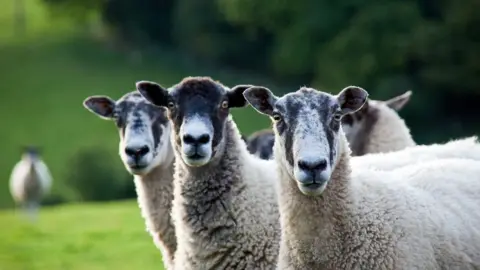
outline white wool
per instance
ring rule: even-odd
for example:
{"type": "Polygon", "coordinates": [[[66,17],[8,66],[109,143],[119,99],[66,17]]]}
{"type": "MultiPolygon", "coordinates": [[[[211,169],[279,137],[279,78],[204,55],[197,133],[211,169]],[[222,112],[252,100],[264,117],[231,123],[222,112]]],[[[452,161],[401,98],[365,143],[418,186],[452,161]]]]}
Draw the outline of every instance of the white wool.
{"type": "Polygon", "coordinates": [[[31,158],[25,155],[13,168],[10,178],[10,192],[15,202],[24,206],[28,211],[32,218],[35,218],[35,215],[43,197],[50,192],[52,182],[52,178],[49,170],[47,166],[39,157],[35,158],[31,158]]]}
{"type": "Polygon", "coordinates": [[[405,122],[398,114],[397,112],[381,102],[370,101],[371,106],[375,106],[379,111],[379,117],[374,127],[369,135],[369,139],[366,148],[366,153],[374,153],[395,151],[403,149],[406,147],[416,145],[405,122]]]}
{"type": "Polygon", "coordinates": [[[172,212],[177,235],[178,247],[175,256],[175,269],[189,270],[194,269],[275,269],[277,260],[280,235],[279,217],[275,185],[277,177],[275,164],[272,160],[268,161],[259,159],[248,152],[235,124],[229,117],[224,137],[225,143],[225,150],[219,164],[199,173],[188,167],[180,161],[177,152],[174,179],[174,198],[172,212]]]}
{"type": "MultiPolygon", "coordinates": [[[[402,118],[398,114],[396,111],[381,102],[369,100],[369,110],[375,110],[375,117],[376,119],[370,127],[361,127],[373,119],[363,119],[359,127],[354,127],[357,131],[352,131],[353,136],[347,136],[349,142],[352,146],[357,144],[356,140],[363,138],[365,139],[362,153],[356,153],[354,146],[352,150],[354,155],[362,155],[366,153],[376,153],[396,151],[415,145],[409,129],[402,118]]],[[[363,117],[373,117],[369,112],[363,117]]],[[[347,132],[348,128],[345,129],[347,132]]]]}
{"type": "MultiPolygon", "coordinates": [[[[328,186],[322,195],[317,197],[306,196],[299,191],[296,185],[285,170],[279,166],[280,180],[280,193],[279,197],[282,229],[282,239],[279,260],[279,269],[475,269],[480,269],[480,215],[477,210],[480,203],[480,161],[458,158],[447,158],[419,163],[391,171],[379,171],[363,166],[350,165],[348,148],[345,137],[341,131],[339,157],[328,186]]],[[[278,164],[282,164],[280,155],[276,157],[278,164]]]]}
{"type": "Polygon", "coordinates": [[[352,166],[357,167],[368,167],[380,170],[390,170],[413,164],[435,159],[452,158],[463,158],[475,160],[480,160],[480,145],[476,136],[468,137],[468,138],[453,140],[443,144],[422,145],[412,146],[396,152],[381,153],[369,154],[361,156],[353,157],[351,159],[352,166]]]}

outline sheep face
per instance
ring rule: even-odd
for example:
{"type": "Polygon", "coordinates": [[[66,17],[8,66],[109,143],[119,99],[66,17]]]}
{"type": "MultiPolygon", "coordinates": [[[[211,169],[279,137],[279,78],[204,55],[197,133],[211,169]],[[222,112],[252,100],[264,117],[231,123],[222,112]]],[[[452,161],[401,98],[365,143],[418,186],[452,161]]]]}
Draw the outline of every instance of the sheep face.
{"type": "Polygon", "coordinates": [[[163,164],[170,163],[173,159],[173,151],[169,140],[170,130],[170,125],[166,116],[166,110],[153,105],[147,101],[138,93],[135,91],[126,94],[117,101],[105,96],[91,96],[84,101],[84,106],[90,111],[104,119],[115,121],[118,128],[120,136],[119,153],[126,168],[130,173],[137,175],[143,175],[148,173],[154,168],[163,164]]]}
{"type": "Polygon", "coordinates": [[[351,86],[344,89],[336,96],[309,88],[302,88],[295,92],[287,94],[280,98],[275,96],[271,91],[263,87],[253,87],[245,91],[244,95],[248,102],[260,113],[268,115],[272,118],[275,136],[274,157],[296,183],[300,191],[306,195],[318,196],[325,190],[336,163],[339,146],[339,134],[341,130],[341,118],[345,115],[360,109],[365,102],[368,95],[366,91],[359,87],[351,86]]]}
{"type": "Polygon", "coordinates": [[[364,106],[359,110],[353,113],[345,115],[342,119],[342,128],[352,148],[352,155],[359,155],[362,151],[356,148],[361,147],[366,139],[365,136],[368,136],[369,129],[374,125],[378,118],[380,106],[385,106],[398,112],[407,104],[412,93],[410,90],[400,95],[385,101],[368,99],[364,106]]]}
{"type": "Polygon", "coordinates": [[[168,91],[159,85],[153,82],[141,81],[136,84],[138,91],[149,101],[158,106],[162,106],[168,108],[168,115],[173,127],[172,139],[175,149],[187,166],[198,167],[208,164],[211,160],[217,156],[218,149],[222,149],[224,142],[225,125],[229,114],[229,109],[235,107],[242,107],[247,104],[243,96],[243,91],[252,86],[237,86],[232,89],[227,88],[221,84],[207,77],[187,77],[168,91]]]}
{"type": "Polygon", "coordinates": [[[273,132],[269,128],[268,130],[264,130],[260,133],[256,133],[252,134],[248,140],[248,150],[253,154],[259,157],[259,158],[267,160],[273,158],[273,148],[275,136],[273,132]]]}

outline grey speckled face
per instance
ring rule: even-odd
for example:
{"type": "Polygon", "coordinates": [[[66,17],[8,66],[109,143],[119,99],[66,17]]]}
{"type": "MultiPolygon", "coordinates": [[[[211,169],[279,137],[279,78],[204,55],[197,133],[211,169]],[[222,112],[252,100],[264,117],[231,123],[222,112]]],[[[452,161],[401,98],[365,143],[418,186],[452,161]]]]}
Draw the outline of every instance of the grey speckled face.
{"type": "Polygon", "coordinates": [[[175,147],[185,164],[189,166],[196,167],[204,166],[210,162],[215,155],[218,148],[223,141],[226,122],[231,108],[245,106],[246,102],[242,94],[244,90],[252,86],[244,86],[240,85],[230,89],[215,81],[208,77],[187,77],[168,91],[159,85],[153,82],[142,81],[137,83],[137,90],[149,101],[158,106],[167,107],[169,112],[169,118],[173,126],[173,139],[175,147]]]}
{"type": "Polygon", "coordinates": [[[295,180],[301,192],[307,195],[315,196],[321,194],[327,185],[336,162],[338,151],[338,137],[342,116],[357,110],[363,105],[368,95],[366,91],[358,87],[351,86],[346,88],[336,96],[310,88],[302,88],[295,92],[287,94],[280,98],[273,95],[272,91],[261,87],[251,88],[244,92],[247,100],[257,111],[271,116],[274,122],[274,128],[276,132],[276,158],[295,180]]]}
{"type": "Polygon", "coordinates": [[[126,94],[117,101],[104,96],[94,96],[90,97],[84,102],[84,106],[91,111],[103,118],[107,119],[114,120],[119,130],[120,138],[119,153],[124,164],[128,171],[134,174],[142,175],[147,173],[152,169],[172,158],[170,140],[169,142],[170,129],[170,125],[167,118],[165,109],[155,106],[144,99],[138,92],[134,91],[126,94]]]}

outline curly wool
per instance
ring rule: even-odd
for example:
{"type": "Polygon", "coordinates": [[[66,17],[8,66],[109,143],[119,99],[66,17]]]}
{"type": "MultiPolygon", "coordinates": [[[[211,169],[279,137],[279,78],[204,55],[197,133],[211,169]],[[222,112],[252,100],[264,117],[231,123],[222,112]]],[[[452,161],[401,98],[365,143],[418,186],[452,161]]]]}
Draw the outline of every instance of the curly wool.
{"type": "MultiPolygon", "coordinates": [[[[279,259],[279,269],[474,269],[480,269],[480,214],[477,210],[480,203],[480,162],[466,159],[442,159],[409,166],[393,171],[374,171],[369,169],[350,165],[350,150],[343,133],[340,132],[339,157],[327,188],[320,197],[303,196],[284,168],[279,167],[280,179],[280,203],[282,238],[279,259]]],[[[275,154],[278,164],[282,164],[282,157],[275,154]]]]}
{"type": "Polygon", "coordinates": [[[165,269],[174,269],[174,256],[177,246],[175,230],[171,216],[172,203],[173,197],[173,159],[171,162],[157,167],[147,174],[143,176],[135,175],[134,179],[137,195],[137,201],[146,225],[147,230],[152,237],[156,246],[161,251],[165,269]]]}
{"type": "Polygon", "coordinates": [[[172,213],[176,230],[178,246],[175,256],[175,269],[275,269],[278,253],[280,237],[279,216],[275,189],[276,169],[274,162],[259,159],[248,153],[245,143],[241,142],[240,134],[234,122],[229,118],[226,123],[225,148],[216,150],[223,154],[219,159],[199,168],[186,166],[181,160],[180,154],[176,152],[176,157],[174,181],[174,197],[172,213]]]}

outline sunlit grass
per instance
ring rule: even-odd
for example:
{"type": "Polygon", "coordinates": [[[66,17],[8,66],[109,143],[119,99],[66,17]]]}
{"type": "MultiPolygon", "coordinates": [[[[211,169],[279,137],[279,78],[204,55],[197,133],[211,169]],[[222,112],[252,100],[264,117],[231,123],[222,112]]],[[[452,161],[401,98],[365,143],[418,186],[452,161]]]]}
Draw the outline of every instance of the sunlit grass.
{"type": "Polygon", "coordinates": [[[151,237],[145,230],[145,226],[137,205],[133,200],[115,203],[97,204],[67,205],[42,209],[38,223],[34,224],[29,223],[25,217],[14,211],[0,211],[0,269],[5,270],[45,270],[76,270],[133,269],[154,270],[164,269],[160,253],[153,243],[151,237]]]}

